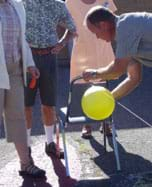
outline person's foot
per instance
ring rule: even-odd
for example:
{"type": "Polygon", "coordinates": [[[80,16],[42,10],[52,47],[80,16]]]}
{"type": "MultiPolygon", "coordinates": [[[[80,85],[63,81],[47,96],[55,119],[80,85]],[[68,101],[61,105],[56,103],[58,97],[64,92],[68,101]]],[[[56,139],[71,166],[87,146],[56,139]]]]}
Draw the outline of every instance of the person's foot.
{"type": "MultiPolygon", "coordinates": [[[[112,136],[112,132],[111,125],[109,125],[108,122],[105,126],[105,132],[107,137],[111,137],[112,136]]],[[[103,132],[103,125],[101,125],[99,130],[102,134],[103,132]]]]}
{"type": "Polygon", "coordinates": [[[82,129],[82,138],[86,139],[90,139],[92,137],[92,133],[91,126],[89,125],[84,125],[82,129]]]}
{"type": "Polygon", "coordinates": [[[21,170],[19,171],[19,175],[22,176],[29,176],[35,178],[41,178],[45,177],[45,171],[41,169],[34,165],[33,161],[28,164],[21,164],[21,170]]]}
{"type": "Polygon", "coordinates": [[[58,158],[63,159],[64,157],[64,151],[60,148],[59,147],[59,152],[58,154],[57,144],[56,144],[53,142],[51,142],[51,143],[47,145],[47,142],[45,145],[45,151],[48,156],[51,156],[52,155],[58,158]]]}

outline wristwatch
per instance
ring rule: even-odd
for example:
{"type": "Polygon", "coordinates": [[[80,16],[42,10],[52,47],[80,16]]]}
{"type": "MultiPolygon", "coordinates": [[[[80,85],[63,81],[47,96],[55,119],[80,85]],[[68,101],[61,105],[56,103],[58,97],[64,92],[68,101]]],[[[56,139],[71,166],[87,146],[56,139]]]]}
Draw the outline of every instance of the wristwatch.
{"type": "Polygon", "coordinates": [[[97,70],[96,70],[92,71],[91,75],[92,73],[92,78],[95,78],[96,80],[97,76],[97,70]]]}

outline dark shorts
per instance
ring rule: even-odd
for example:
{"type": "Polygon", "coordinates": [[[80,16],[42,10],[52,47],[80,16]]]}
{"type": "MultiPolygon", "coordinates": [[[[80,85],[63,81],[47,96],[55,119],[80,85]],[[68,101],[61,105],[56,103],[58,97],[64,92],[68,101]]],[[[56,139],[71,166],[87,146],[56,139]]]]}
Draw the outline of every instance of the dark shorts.
{"type": "MultiPolygon", "coordinates": [[[[41,55],[33,54],[33,57],[37,68],[39,69],[40,73],[40,77],[41,78],[37,79],[36,85],[34,89],[30,89],[27,85],[27,87],[25,87],[25,106],[33,106],[35,102],[35,99],[37,91],[39,88],[41,103],[42,105],[51,106],[56,106],[56,98],[57,80],[57,68],[56,59],[56,55],[50,54],[45,55],[41,55]]],[[[27,74],[27,83],[30,82],[31,77],[29,76],[31,75],[27,74]]]]}

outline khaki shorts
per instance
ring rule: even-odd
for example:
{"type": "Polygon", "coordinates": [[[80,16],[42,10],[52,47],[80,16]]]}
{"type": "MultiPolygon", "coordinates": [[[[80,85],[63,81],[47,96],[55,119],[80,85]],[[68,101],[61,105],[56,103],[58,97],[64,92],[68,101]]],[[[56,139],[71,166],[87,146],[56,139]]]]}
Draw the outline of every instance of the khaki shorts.
{"type": "Polygon", "coordinates": [[[21,70],[20,63],[9,63],[11,64],[7,64],[7,68],[9,75],[11,89],[9,90],[0,89],[0,112],[0,116],[2,116],[1,114],[3,114],[4,123],[6,138],[8,142],[16,142],[25,143],[27,140],[25,122],[24,103],[24,96],[23,81],[22,74],[21,70]]]}

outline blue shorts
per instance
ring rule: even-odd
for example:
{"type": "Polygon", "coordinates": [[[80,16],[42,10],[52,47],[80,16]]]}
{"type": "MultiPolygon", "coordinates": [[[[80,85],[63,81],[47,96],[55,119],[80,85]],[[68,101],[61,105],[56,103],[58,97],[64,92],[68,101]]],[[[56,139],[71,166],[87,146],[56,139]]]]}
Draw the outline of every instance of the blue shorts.
{"type": "MultiPolygon", "coordinates": [[[[56,98],[57,80],[57,70],[56,55],[52,54],[41,55],[33,54],[33,56],[36,66],[39,70],[40,71],[40,75],[39,79],[37,79],[36,85],[34,89],[29,88],[28,86],[26,87],[25,88],[25,106],[29,107],[34,105],[35,101],[36,94],[38,89],[39,89],[41,102],[42,105],[51,106],[56,106],[56,98]]],[[[27,83],[30,82],[31,78],[30,74],[28,72],[27,74],[27,83]]]]}

